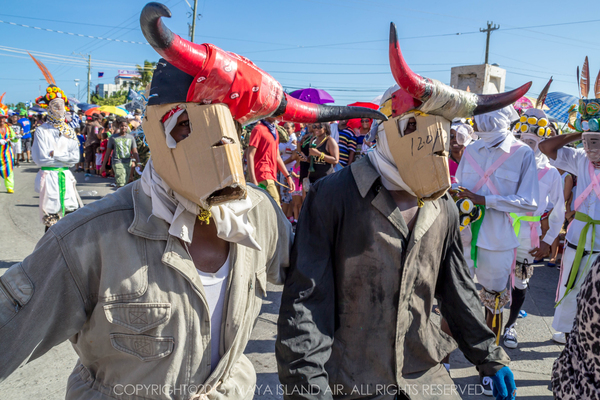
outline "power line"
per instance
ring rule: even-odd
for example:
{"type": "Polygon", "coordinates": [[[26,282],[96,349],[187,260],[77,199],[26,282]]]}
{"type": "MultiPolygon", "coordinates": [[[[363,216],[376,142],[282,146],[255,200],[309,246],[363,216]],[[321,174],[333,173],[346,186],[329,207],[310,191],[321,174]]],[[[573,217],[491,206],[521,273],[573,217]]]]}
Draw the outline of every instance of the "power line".
{"type": "Polygon", "coordinates": [[[22,24],[6,21],[0,20],[0,24],[1,23],[28,28],[56,33],[65,34],[73,36],[83,37],[88,38],[118,42],[124,43],[144,45],[150,45],[146,42],[129,41],[125,40],[108,38],[98,37],[90,35],[81,34],[61,31],[33,26],[22,24]]]}
{"type": "MultiPolygon", "coordinates": [[[[89,26],[102,27],[113,28],[117,28],[119,27],[106,25],[87,23],[77,22],[61,20],[56,20],[45,18],[37,18],[26,16],[12,15],[0,13],[0,15],[5,16],[26,19],[35,20],[39,20],[49,22],[53,22],[71,24],[89,26]]],[[[128,28],[126,29],[137,30],[137,28],[128,28]]]]}

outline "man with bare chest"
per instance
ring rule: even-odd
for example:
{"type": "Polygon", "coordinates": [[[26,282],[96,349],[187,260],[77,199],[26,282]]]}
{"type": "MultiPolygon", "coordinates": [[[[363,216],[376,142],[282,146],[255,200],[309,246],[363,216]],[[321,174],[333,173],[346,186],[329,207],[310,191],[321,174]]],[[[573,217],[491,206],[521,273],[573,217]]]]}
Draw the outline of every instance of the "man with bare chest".
{"type": "Polygon", "coordinates": [[[503,107],[522,95],[527,87],[499,95],[481,96],[453,89],[441,83],[413,74],[402,57],[392,25],[390,64],[397,85],[384,93],[379,109],[390,119],[373,127],[377,134],[377,148],[352,165],[312,185],[304,203],[297,227],[280,308],[276,349],[279,375],[285,400],[416,399],[460,399],[458,392],[437,392],[431,387],[452,387],[452,379],[440,361],[458,346],[483,375],[493,380],[496,400],[514,399],[516,390],[508,356],[495,342],[495,335],[486,325],[478,295],[462,253],[457,206],[446,193],[451,184],[447,162],[450,118],[465,117],[503,107]],[[442,332],[430,317],[436,299],[455,339],[442,332]]]}

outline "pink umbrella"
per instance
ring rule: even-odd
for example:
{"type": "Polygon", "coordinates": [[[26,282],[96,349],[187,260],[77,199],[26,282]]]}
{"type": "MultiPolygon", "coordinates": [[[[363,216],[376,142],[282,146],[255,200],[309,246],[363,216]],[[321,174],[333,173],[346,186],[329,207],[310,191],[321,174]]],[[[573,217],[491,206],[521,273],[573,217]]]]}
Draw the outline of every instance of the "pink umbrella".
{"type": "Polygon", "coordinates": [[[307,88],[294,91],[289,94],[290,96],[303,101],[315,104],[320,104],[333,103],[335,102],[332,96],[324,90],[320,89],[312,88],[307,88]]]}
{"type": "Polygon", "coordinates": [[[521,96],[513,105],[516,111],[523,111],[533,107],[533,104],[530,99],[524,96],[521,96]]]}

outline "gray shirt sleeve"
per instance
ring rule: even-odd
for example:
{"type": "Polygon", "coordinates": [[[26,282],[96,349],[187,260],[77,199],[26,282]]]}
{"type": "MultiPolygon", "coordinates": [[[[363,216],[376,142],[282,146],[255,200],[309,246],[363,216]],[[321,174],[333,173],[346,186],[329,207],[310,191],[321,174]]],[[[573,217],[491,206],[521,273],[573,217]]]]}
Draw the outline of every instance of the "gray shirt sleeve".
{"type": "Polygon", "coordinates": [[[22,262],[12,266],[0,278],[0,349],[0,383],[22,364],[40,357],[53,347],[66,340],[78,332],[86,321],[87,317],[84,298],[76,283],[75,272],[69,267],[63,254],[61,245],[50,229],[39,242],[35,251],[22,262]]]}
{"type": "Polygon", "coordinates": [[[108,139],[107,146],[107,151],[110,150],[114,150],[115,146],[115,142],[113,137],[112,136],[108,139]]]}

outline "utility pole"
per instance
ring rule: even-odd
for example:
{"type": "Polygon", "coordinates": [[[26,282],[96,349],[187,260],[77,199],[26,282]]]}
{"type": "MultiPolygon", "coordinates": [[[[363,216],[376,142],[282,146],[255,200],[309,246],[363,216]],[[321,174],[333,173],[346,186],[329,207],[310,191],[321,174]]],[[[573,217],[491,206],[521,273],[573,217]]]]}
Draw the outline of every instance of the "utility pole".
{"type": "Polygon", "coordinates": [[[198,0],[194,0],[194,4],[193,11],[192,20],[191,37],[191,41],[193,44],[195,37],[195,30],[197,14],[197,6],[198,0]]]}
{"type": "MultiPolygon", "coordinates": [[[[87,94],[87,102],[89,105],[91,100],[90,96],[91,78],[91,54],[88,54],[88,75],[87,94]]],[[[486,64],[487,62],[487,55],[486,57],[486,64]]],[[[489,33],[488,36],[489,38],[489,33]]]]}
{"type": "Polygon", "coordinates": [[[71,53],[74,54],[79,55],[83,57],[85,59],[87,55],[88,69],[87,90],[87,103],[90,104],[91,96],[90,98],[91,78],[91,54],[87,54],[85,55],[81,53],[71,53]]]}
{"type": "Polygon", "coordinates": [[[487,33],[486,44],[485,60],[485,64],[488,64],[489,48],[490,36],[492,31],[497,30],[501,27],[499,25],[497,26],[491,22],[487,21],[487,29],[484,29],[480,28],[480,32],[484,32],[487,33]]]}

